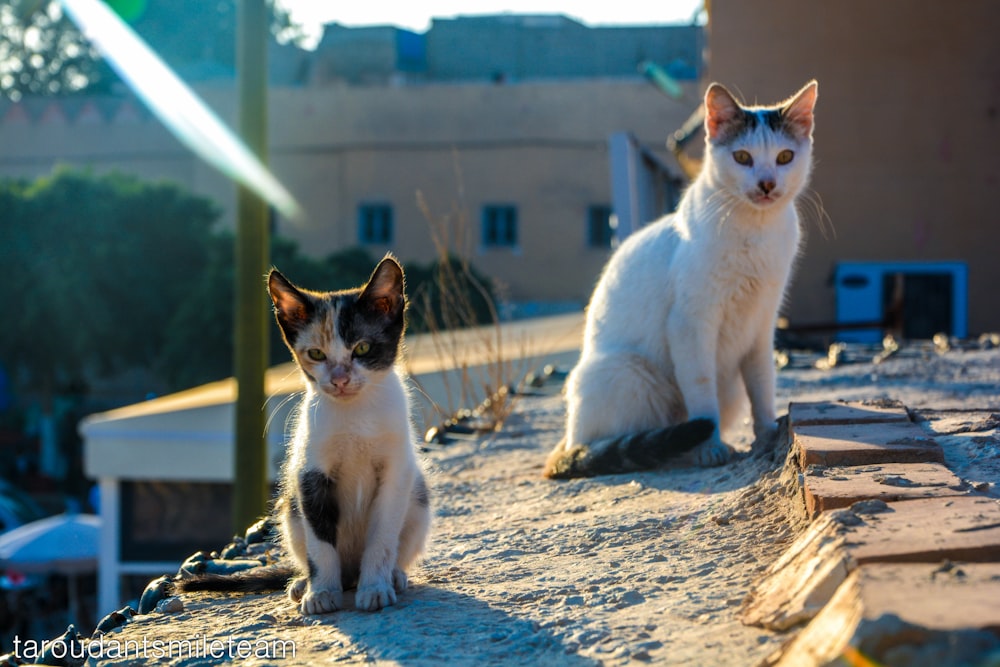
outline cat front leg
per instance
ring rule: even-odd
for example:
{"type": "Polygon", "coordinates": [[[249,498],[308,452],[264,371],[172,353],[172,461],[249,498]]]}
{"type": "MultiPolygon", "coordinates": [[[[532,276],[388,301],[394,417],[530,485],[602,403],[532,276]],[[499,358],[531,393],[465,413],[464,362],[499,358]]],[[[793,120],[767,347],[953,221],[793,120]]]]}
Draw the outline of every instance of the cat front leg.
{"type": "Polygon", "coordinates": [[[341,562],[336,548],[339,517],[339,506],[336,495],[336,481],[319,471],[314,470],[303,473],[300,478],[298,502],[303,518],[303,530],[307,555],[308,580],[301,595],[300,608],[303,614],[327,613],[343,608],[343,587],[341,562]]]}
{"type": "Polygon", "coordinates": [[[717,327],[709,324],[703,313],[688,313],[679,309],[668,318],[667,332],[676,380],[687,410],[687,419],[707,418],[715,424],[715,429],[711,437],[692,451],[695,462],[702,466],[716,466],[726,462],[733,456],[733,450],[722,441],[720,429],[720,410],[717,387],[717,327]]]}
{"type": "MultiPolygon", "coordinates": [[[[319,614],[328,613],[344,608],[344,599],[341,574],[342,570],[339,555],[334,547],[321,539],[309,539],[315,537],[313,531],[307,527],[306,532],[308,545],[310,550],[308,578],[300,602],[300,609],[303,614],[319,614]]],[[[297,592],[293,585],[292,594],[297,592]]],[[[297,587],[301,590],[301,584],[297,587]]]]}
{"type": "Polygon", "coordinates": [[[396,564],[392,573],[394,589],[398,593],[404,592],[408,585],[407,570],[423,551],[429,534],[431,520],[430,511],[430,493],[423,475],[418,472],[411,495],[409,505],[400,535],[396,564]]]}
{"type": "Polygon", "coordinates": [[[755,442],[768,447],[777,433],[776,416],[776,372],[773,353],[773,336],[771,328],[769,327],[758,335],[751,350],[741,363],[741,372],[751,404],[755,442]]]}
{"type": "Polygon", "coordinates": [[[357,609],[375,611],[397,603],[396,583],[405,584],[398,576],[394,577],[405,515],[410,506],[409,493],[413,486],[413,475],[393,468],[404,468],[400,465],[389,465],[377,470],[376,476],[379,482],[370,515],[355,602],[357,609]]]}
{"type": "Polygon", "coordinates": [[[280,519],[282,541],[287,553],[289,553],[297,568],[301,574],[288,583],[287,593],[291,601],[298,606],[305,592],[308,582],[308,564],[309,560],[305,534],[306,526],[305,519],[300,510],[297,495],[288,495],[280,498],[276,506],[276,511],[280,519]]]}

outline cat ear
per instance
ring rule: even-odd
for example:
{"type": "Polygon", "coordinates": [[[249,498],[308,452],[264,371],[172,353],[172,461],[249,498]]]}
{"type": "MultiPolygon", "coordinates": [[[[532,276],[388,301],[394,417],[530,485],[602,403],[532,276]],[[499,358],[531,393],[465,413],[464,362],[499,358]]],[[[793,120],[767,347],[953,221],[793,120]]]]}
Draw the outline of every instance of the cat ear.
{"type": "Polygon", "coordinates": [[[818,94],[818,81],[812,80],[791,98],[781,105],[781,112],[786,124],[797,139],[806,139],[811,136],[814,123],[813,112],[818,94]]]}
{"type": "Polygon", "coordinates": [[[272,269],[268,276],[268,290],[275,309],[276,318],[287,333],[289,327],[294,330],[298,330],[310,320],[315,308],[310,298],[299,290],[276,269],[272,269]]]}
{"type": "Polygon", "coordinates": [[[366,303],[371,310],[383,315],[391,316],[401,312],[405,303],[404,290],[404,277],[402,268],[392,255],[388,255],[379,263],[365,287],[358,301],[366,303]]]}
{"type": "Polygon", "coordinates": [[[743,109],[728,90],[720,84],[712,83],[706,91],[704,104],[705,110],[705,127],[708,138],[712,141],[717,141],[731,134],[742,125],[743,109]]]}

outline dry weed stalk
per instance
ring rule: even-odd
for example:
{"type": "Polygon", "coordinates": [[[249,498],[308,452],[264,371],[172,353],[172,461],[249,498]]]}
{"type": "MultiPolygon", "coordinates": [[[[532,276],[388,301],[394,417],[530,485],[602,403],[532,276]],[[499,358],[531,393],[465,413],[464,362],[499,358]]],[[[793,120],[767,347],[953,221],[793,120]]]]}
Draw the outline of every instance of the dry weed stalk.
{"type": "Polygon", "coordinates": [[[514,379],[518,374],[523,375],[527,346],[522,340],[519,364],[505,355],[501,322],[492,294],[471,269],[466,250],[469,243],[470,224],[465,208],[454,203],[450,214],[434,216],[423,194],[417,191],[417,204],[427,222],[437,258],[436,295],[426,291],[414,295],[413,303],[426,325],[437,357],[441,363],[445,405],[439,404],[424,392],[437,415],[426,423],[443,422],[446,428],[460,424],[478,431],[499,429],[512,410],[516,391],[514,379]],[[489,322],[484,327],[477,315],[476,296],[486,304],[489,322]]]}

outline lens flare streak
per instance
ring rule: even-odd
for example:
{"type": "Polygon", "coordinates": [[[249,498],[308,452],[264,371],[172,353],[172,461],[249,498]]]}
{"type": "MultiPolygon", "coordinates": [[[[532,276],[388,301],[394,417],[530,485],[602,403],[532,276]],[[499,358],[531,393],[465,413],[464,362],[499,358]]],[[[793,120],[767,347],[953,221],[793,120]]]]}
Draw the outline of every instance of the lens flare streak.
{"type": "Polygon", "coordinates": [[[109,7],[99,0],[61,0],[66,12],[82,32],[95,46],[130,87],[175,137],[203,159],[231,178],[241,183],[272,205],[286,217],[293,220],[301,218],[301,208],[289,192],[207,106],[109,7]]]}

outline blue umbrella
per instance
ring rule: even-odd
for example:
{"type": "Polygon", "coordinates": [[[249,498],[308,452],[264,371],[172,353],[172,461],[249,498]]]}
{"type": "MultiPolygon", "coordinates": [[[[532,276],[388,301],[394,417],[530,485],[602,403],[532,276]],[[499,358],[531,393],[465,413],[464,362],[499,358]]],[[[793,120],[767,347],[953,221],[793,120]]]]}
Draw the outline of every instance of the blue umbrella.
{"type": "Polygon", "coordinates": [[[100,517],[90,514],[60,514],[23,525],[0,536],[0,566],[27,573],[54,573],[72,575],[96,571],[100,537],[100,517]]]}
{"type": "Polygon", "coordinates": [[[78,617],[79,602],[76,578],[78,574],[96,571],[100,537],[100,517],[92,514],[60,514],[23,525],[0,536],[0,567],[26,573],[51,573],[62,574],[68,576],[69,612],[71,621],[78,617]]]}

